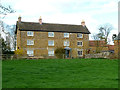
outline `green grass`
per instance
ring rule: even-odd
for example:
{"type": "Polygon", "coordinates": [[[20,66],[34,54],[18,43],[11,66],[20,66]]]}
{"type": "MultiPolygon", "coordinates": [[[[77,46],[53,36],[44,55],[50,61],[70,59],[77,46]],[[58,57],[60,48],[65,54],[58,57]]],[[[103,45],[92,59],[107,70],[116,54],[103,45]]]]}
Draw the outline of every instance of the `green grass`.
{"type": "Polygon", "coordinates": [[[99,59],[56,59],[58,60],[52,59],[44,59],[39,60],[12,60],[3,61],[2,64],[2,76],[3,74],[2,80],[3,88],[118,88],[118,60],[99,59]]]}

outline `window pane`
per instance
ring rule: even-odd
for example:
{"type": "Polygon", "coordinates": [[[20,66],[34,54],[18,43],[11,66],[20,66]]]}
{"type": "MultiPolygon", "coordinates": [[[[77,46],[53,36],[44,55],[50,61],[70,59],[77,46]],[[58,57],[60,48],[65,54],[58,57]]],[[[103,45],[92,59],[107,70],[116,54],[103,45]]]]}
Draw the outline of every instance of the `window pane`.
{"type": "Polygon", "coordinates": [[[27,55],[29,56],[33,56],[34,54],[33,50],[27,50],[27,55]]]}
{"type": "Polygon", "coordinates": [[[81,49],[79,52],[78,50],[78,55],[81,56],[83,55],[83,51],[81,49]]]}
{"type": "Polygon", "coordinates": [[[27,36],[33,36],[33,32],[31,31],[27,31],[27,36]]]}
{"type": "Polygon", "coordinates": [[[64,37],[70,38],[69,37],[69,33],[64,33],[64,37]]]}
{"type": "Polygon", "coordinates": [[[32,40],[27,40],[27,45],[34,45],[34,41],[32,40]]]}
{"type": "Polygon", "coordinates": [[[69,41],[64,41],[64,46],[69,46],[69,41]]]}
{"type": "Polygon", "coordinates": [[[49,40],[48,43],[49,46],[54,46],[54,40],[49,40]]]}
{"type": "Polygon", "coordinates": [[[54,37],[54,32],[48,32],[48,37],[54,37]]]}
{"type": "Polygon", "coordinates": [[[82,41],[78,41],[77,44],[78,46],[82,46],[83,44],[83,42],[82,41]]]}
{"type": "Polygon", "coordinates": [[[50,56],[54,56],[54,50],[48,50],[48,55],[50,56]]]}
{"type": "Polygon", "coordinates": [[[77,35],[78,38],[83,38],[83,34],[79,33],[77,35]]]}

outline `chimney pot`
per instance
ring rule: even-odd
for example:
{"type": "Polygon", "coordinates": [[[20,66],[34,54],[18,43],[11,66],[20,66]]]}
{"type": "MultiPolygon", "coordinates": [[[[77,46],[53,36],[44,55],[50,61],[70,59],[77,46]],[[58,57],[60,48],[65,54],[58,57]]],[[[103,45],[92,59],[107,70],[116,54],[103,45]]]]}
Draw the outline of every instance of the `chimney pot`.
{"type": "Polygon", "coordinates": [[[40,15],[39,22],[41,26],[42,24],[42,19],[40,15]]]}
{"type": "Polygon", "coordinates": [[[21,22],[21,16],[18,17],[18,22],[21,22]]]}
{"type": "Polygon", "coordinates": [[[82,20],[81,25],[84,26],[85,26],[85,22],[86,21],[82,20]]]}

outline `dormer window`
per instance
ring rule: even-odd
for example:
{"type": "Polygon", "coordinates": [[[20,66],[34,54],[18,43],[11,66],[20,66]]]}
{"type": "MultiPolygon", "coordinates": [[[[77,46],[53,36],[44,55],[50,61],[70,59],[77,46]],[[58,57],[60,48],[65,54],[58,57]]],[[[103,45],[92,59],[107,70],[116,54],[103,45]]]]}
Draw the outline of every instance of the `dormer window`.
{"type": "Polygon", "coordinates": [[[27,31],[27,36],[34,36],[34,32],[31,31],[27,31]]]}

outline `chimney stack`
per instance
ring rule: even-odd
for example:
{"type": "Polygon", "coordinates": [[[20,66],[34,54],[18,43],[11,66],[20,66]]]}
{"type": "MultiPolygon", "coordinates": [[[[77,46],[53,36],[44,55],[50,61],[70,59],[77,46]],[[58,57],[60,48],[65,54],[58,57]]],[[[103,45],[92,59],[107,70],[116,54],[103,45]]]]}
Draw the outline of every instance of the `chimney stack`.
{"type": "Polygon", "coordinates": [[[85,26],[85,22],[86,21],[82,20],[81,25],[84,26],[85,26]]]}
{"type": "Polygon", "coordinates": [[[18,22],[21,22],[21,16],[18,17],[18,22]]]}
{"type": "Polygon", "coordinates": [[[42,19],[40,15],[39,22],[41,26],[42,24],[42,19]]]}

